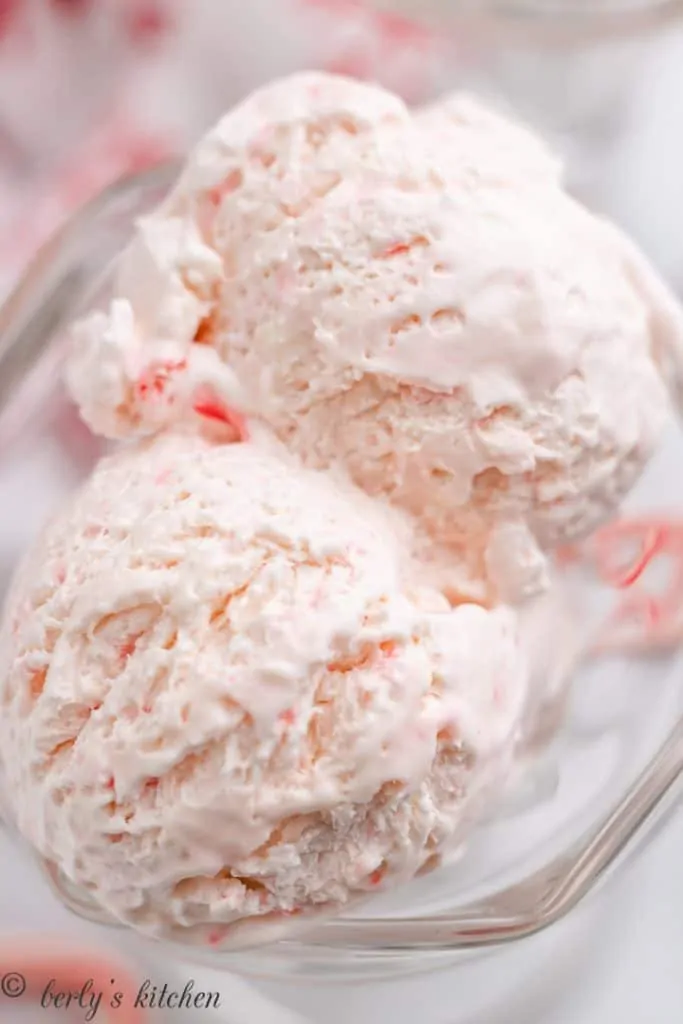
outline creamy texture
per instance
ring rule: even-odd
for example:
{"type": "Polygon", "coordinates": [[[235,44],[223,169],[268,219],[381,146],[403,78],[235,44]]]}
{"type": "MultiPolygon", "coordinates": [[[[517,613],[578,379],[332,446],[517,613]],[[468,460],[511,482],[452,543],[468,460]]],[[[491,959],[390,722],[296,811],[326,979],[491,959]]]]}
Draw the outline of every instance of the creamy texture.
{"type": "Polygon", "coordinates": [[[157,212],[144,220],[122,263],[117,298],[109,311],[79,325],[70,373],[71,389],[93,429],[114,437],[145,433],[188,415],[202,390],[216,402],[261,419],[312,467],[339,466],[368,493],[386,499],[415,516],[427,560],[439,564],[446,549],[472,581],[489,580],[487,600],[524,596],[544,585],[543,549],[584,535],[615,510],[654,448],[667,410],[666,379],[677,385],[683,364],[680,310],[640,255],[614,229],[578,205],[563,190],[557,160],[528,132],[461,95],[414,115],[396,98],[375,87],[319,74],[306,74],[269,85],[228,114],[196,149],[172,194],[157,212]],[[519,560],[500,555],[500,529],[512,531],[519,560]]]}
{"type": "Polygon", "coordinates": [[[227,115],[194,151],[175,188],[156,212],[142,220],[119,264],[112,306],[77,325],[67,379],[85,419],[98,434],[134,442],[101,465],[30,555],[14,582],[0,639],[0,772],[4,810],[50,866],[114,917],[154,934],[221,946],[252,925],[266,938],[298,916],[341,909],[358,897],[429,869],[470,820],[481,798],[499,789],[519,752],[542,740],[562,709],[567,680],[580,650],[573,611],[550,582],[545,551],[589,532],[616,508],[655,446],[667,409],[667,384],[682,395],[683,334],[678,306],[631,243],[564,193],[558,161],[526,130],[460,94],[412,114],[398,98],[374,87],[312,72],[265,87],[227,115]]]}
{"type": "Polygon", "coordinates": [[[28,558],[13,584],[0,641],[0,757],[9,815],[38,852],[107,911],[147,932],[218,944],[228,940],[235,921],[330,909],[425,868],[462,823],[476,795],[499,783],[508,768],[526,699],[527,672],[513,612],[466,605],[454,609],[438,594],[415,584],[399,528],[363,495],[253,444],[214,445],[196,436],[167,434],[104,460],[28,558]]]}
{"type": "Polygon", "coordinates": [[[372,135],[374,125],[410,122],[404,103],[389,93],[338,77],[307,72],[260,89],[222,119],[190,157],[179,182],[158,213],[141,219],[132,245],[124,254],[117,272],[117,298],[107,313],[96,313],[74,330],[74,351],[66,376],[84,417],[97,433],[116,438],[153,431],[184,414],[194,392],[206,383],[216,395],[245,404],[246,394],[213,346],[192,343],[208,339],[224,275],[223,259],[208,237],[224,198],[242,188],[239,218],[243,237],[266,231],[308,205],[339,181],[338,167],[356,159],[348,139],[372,135]],[[297,152],[291,153],[293,173],[283,181],[269,173],[270,145],[289,148],[292,123],[300,128],[291,148],[314,156],[322,147],[327,154],[310,180],[299,180],[297,152]],[[245,180],[244,165],[247,152],[251,173],[245,180]]]}
{"type": "Polygon", "coordinates": [[[456,182],[468,182],[475,187],[485,183],[492,186],[536,189],[549,183],[559,186],[562,180],[562,165],[559,159],[542,140],[523,125],[486,106],[472,95],[461,92],[445,96],[437,102],[417,112],[418,123],[423,132],[424,145],[432,150],[436,159],[442,162],[446,152],[456,182]]]}

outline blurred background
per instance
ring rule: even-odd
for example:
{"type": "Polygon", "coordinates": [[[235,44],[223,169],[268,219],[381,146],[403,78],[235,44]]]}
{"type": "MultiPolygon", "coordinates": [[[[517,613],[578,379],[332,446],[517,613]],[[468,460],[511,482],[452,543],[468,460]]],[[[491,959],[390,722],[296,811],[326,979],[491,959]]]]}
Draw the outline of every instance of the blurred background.
{"type": "Polygon", "coordinates": [[[0,0],[0,289],[7,289],[34,249],[67,214],[114,177],[184,151],[230,104],[267,79],[301,68],[323,68],[381,82],[416,104],[461,85],[491,98],[541,128],[566,157],[570,185],[590,203],[612,214],[634,233],[669,277],[683,285],[683,213],[677,200],[683,150],[683,0],[20,0],[0,0]]]}

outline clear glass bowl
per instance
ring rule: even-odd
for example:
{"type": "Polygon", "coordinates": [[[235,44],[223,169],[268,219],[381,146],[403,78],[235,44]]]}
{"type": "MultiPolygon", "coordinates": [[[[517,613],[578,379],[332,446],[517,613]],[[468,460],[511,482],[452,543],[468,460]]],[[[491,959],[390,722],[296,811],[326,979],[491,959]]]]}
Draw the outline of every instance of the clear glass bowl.
{"type": "MultiPolygon", "coordinates": [[[[271,979],[336,983],[401,976],[476,959],[534,935],[559,921],[631,852],[647,840],[653,820],[671,806],[683,766],[683,656],[671,651],[650,656],[589,659],[572,674],[570,690],[552,686],[554,698],[542,711],[559,719],[559,728],[546,729],[552,740],[538,736],[538,751],[502,799],[499,808],[476,828],[466,848],[444,865],[396,892],[376,897],[338,919],[306,921],[300,934],[273,935],[259,947],[216,952],[165,945],[160,951],[165,960],[201,961],[222,970],[271,979]]],[[[164,167],[121,181],[91,203],[41,250],[0,312],[0,493],[4,493],[1,565],[4,585],[14,562],[56,504],[88,473],[101,448],[76,422],[60,384],[59,364],[64,352],[64,327],[79,313],[106,299],[110,278],[107,268],[130,236],[135,219],[155,206],[176,174],[176,167],[164,167]]],[[[683,436],[673,425],[659,454],[630,501],[630,508],[642,511],[683,508],[683,436]]],[[[565,571],[564,587],[580,599],[583,635],[588,639],[614,597],[587,577],[565,571]]],[[[52,871],[47,873],[61,900],[79,915],[110,925],[89,900],[52,871]]],[[[556,637],[545,637],[548,672],[557,668],[556,637]]]]}

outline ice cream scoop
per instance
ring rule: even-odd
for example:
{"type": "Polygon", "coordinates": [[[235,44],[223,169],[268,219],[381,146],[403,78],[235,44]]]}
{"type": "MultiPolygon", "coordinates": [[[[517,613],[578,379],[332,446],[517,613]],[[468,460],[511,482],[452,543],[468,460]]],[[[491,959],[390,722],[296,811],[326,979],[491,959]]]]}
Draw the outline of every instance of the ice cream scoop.
{"type": "Polygon", "coordinates": [[[382,89],[326,75],[305,73],[264,88],[227,115],[192,154],[176,188],[157,212],[144,220],[123,260],[113,307],[78,326],[69,376],[71,389],[91,427],[109,436],[141,435],[190,415],[225,417],[244,437],[245,417],[257,417],[312,467],[340,466],[359,487],[413,514],[425,538],[422,555],[436,565],[449,550],[474,581],[488,580],[488,600],[517,599],[545,586],[543,550],[587,534],[615,510],[651,454],[667,412],[667,380],[679,381],[683,332],[680,310],[648,265],[615,228],[583,208],[563,191],[557,160],[529,133],[463,96],[414,114],[382,89]]]}
{"type": "Polygon", "coordinates": [[[366,496],[263,446],[214,444],[190,433],[167,433],[106,458],[32,551],[13,582],[0,639],[0,755],[5,813],[47,863],[115,918],[155,935],[220,946],[244,924],[338,909],[358,897],[414,875],[432,863],[469,820],[481,796],[500,783],[511,760],[526,699],[527,671],[513,611],[465,605],[456,608],[412,579],[400,532],[366,496]]]}

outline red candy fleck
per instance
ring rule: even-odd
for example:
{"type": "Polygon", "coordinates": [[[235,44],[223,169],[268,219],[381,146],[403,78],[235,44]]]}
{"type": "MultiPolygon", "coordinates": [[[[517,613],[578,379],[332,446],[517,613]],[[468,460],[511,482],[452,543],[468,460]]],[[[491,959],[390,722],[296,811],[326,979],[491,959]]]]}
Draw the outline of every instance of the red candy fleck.
{"type": "Polygon", "coordinates": [[[109,776],[105,783],[105,788],[110,789],[114,789],[115,785],[115,781],[113,776],[109,776]]]}
{"type": "Polygon", "coordinates": [[[410,252],[410,246],[406,243],[396,243],[386,248],[382,253],[380,258],[389,258],[398,255],[404,254],[410,252]]]}
{"type": "Polygon", "coordinates": [[[293,725],[295,721],[295,714],[293,709],[289,708],[280,713],[278,717],[279,721],[286,725],[293,725]]]}
{"type": "Polygon", "coordinates": [[[137,634],[127,637],[119,646],[119,656],[121,660],[126,661],[135,652],[137,644],[142,634],[137,634]]]}
{"type": "Polygon", "coordinates": [[[235,431],[239,440],[244,441],[248,436],[245,419],[241,414],[237,413],[213,398],[198,399],[193,406],[194,412],[210,420],[231,426],[235,431]]]}
{"type": "Polygon", "coordinates": [[[211,204],[215,206],[219,206],[224,196],[232,193],[238,189],[242,183],[242,172],[235,168],[226,178],[222,183],[209,190],[208,194],[208,198],[211,204]]]}
{"type": "Polygon", "coordinates": [[[195,402],[194,409],[198,414],[207,418],[226,423],[230,423],[228,409],[217,402],[209,400],[195,402]]]}
{"type": "Polygon", "coordinates": [[[209,945],[215,946],[223,942],[228,932],[227,926],[216,929],[209,933],[207,941],[209,945]]]}
{"type": "Polygon", "coordinates": [[[369,881],[371,885],[375,886],[379,885],[382,881],[385,873],[384,869],[380,868],[372,872],[369,877],[369,881]]]}
{"type": "Polygon", "coordinates": [[[158,364],[153,364],[147,367],[136,383],[136,390],[142,400],[163,395],[169,381],[173,375],[184,371],[187,367],[187,361],[183,359],[174,361],[168,361],[158,364]]]}

